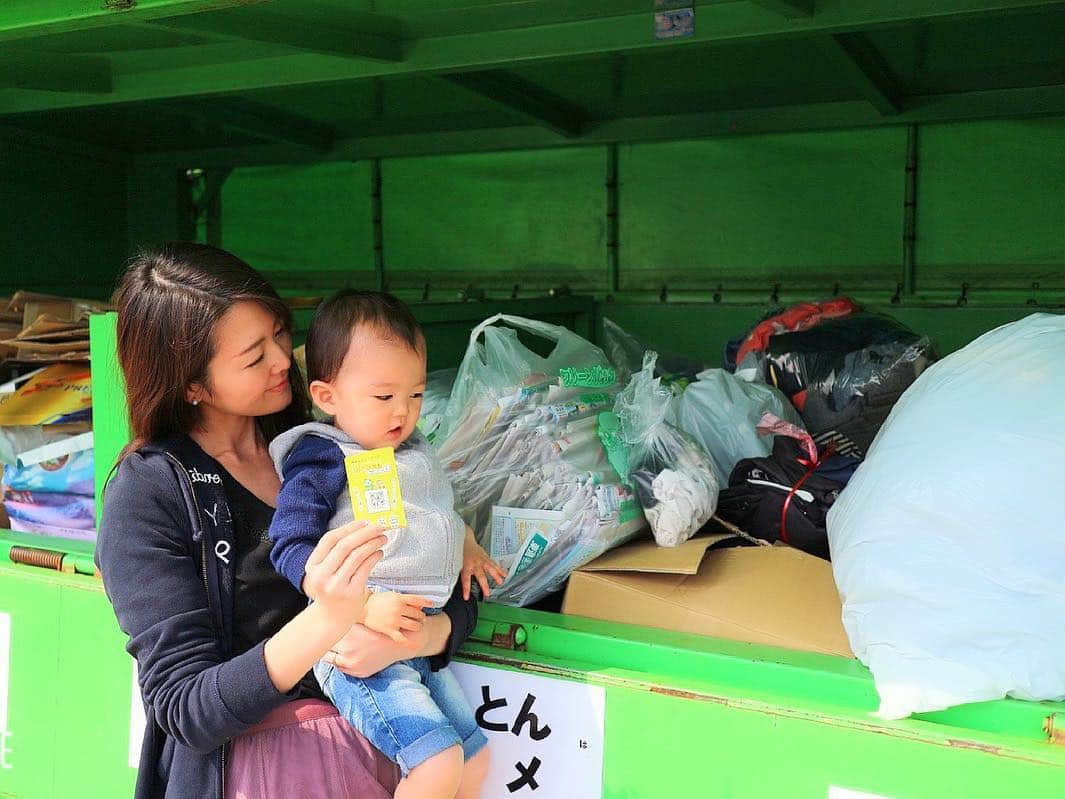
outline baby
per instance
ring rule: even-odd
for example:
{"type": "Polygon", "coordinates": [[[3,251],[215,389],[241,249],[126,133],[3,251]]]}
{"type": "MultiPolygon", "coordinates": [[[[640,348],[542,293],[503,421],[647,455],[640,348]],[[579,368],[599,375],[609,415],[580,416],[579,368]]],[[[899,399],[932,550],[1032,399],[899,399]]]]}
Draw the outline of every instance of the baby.
{"type": "MultiPolygon", "coordinates": [[[[487,596],[489,575],[500,585],[506,574],[487,557],[454,509],[454,495],[441,463],[416,428],[426,380],[426,344],[419,326],[407,306],[389,294],[363,291],[343,291],[324,302],[315,315],[307,338],[306,359],[312,401],[332,422],[303,424],[273,440],[269,450],[283,482],[270,532],[273,566],[296,586],[301,587],[308,557],[323,533],[354,518],[343,459],[351,453],[386,447],[394,448],[407,526],[392,532],[370,577],[370,590],[362,617],[354,621],[398,640],[420,629],[426,614],[438,613],[450,597],[461,573],[467,597],[472,573],[487,596]]],[[[403,776],[395,797],[478,797],[487,767],[487,741],[449,668],[433,671],[426,657],[397,662],[368,679],[351,677],[323,659],[314,669],[323,690],[345,718],[400,767],[403,776]]]]}

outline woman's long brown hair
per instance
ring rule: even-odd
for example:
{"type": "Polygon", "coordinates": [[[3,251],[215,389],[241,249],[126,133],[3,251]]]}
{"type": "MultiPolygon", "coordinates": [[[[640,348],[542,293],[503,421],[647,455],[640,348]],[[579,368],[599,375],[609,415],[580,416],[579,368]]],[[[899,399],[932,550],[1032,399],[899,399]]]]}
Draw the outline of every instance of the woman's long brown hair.
{"type": "MultiPolygon", "coordinates": [[[[205,384],[208,364],[214,353],[214,332],[220,317],[237,302],[256,301],[277,317],[286,330],[292,332],[292,314],[268,281],[244,261],[221,249],[202,244],[175,242],[139,254],[132,260],[117,287],[114,299],[118,312],[118,355],[124,377],[133,440],[122,453],[122,457],[148,442],[193,430],[199,421],[199,410],[187,401],[186,390],[193,383],[205,384]]],[[[294,401],[284,410],[258,419],[259,429],[267,441],[279,433],[310,418],[308,396],[295,364],[288,372],[294,401]]]]}

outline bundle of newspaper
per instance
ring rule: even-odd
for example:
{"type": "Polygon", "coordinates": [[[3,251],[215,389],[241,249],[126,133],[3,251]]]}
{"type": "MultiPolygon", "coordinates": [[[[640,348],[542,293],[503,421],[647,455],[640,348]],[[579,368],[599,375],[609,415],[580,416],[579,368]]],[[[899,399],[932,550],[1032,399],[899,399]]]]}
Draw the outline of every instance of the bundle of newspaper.
{"type": "Polygon", "coordinates": [[[509,573],[503,587],[492,593],[491,601],[525,606],[559,588],[571,572],[644,529],[647,523],[631,489],[620,482],[599,436],[599,415],[613,408],[614,393],[567,387],[559,380],[540,375],[535,382],[494,403],[473,403],[462,421],[441,446],[440,455],[448,466],[456,494],[456,508],[477,533],[478,540],[509,573]]]}
{"type": "Polygon", "coordinates": [[[572,571],[646,528],[646,521],[631,489],[622,483],[610,460],[600,433],[599,416],[612,410],[619,387],[616,372],[600,349],[565,328],[519,317],[494,316],[474,329],[435,444],[454,484],[457,510],[474,530],[480,543],[509,572],[503,587],[492,592],[491,601],[526,606],[559,588],[572,571]],[[517,329],[556,343],[550,355],[542,358],[518,340],[517,329]]]}

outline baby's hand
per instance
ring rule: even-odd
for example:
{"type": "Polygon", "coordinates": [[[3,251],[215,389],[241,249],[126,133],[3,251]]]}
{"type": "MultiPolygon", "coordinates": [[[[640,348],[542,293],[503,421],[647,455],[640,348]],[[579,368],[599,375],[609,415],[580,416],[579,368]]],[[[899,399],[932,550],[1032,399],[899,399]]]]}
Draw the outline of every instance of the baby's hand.
{"type": "Polygon", "coordinates": [[[375,592],[369,597],[366,603],[362,622],[366,627],[388,636],[399,643],[405,641],[404,632],[417,632],[421,630],[425,619],[424,608],[431,606],[432,602],[424,597],[408,595],[394,592],[375,592]]]}
{"type": "Polygon", "coordinates": [[[484,597],[490,596],[489,577],[493,578],[497,586],[501,586],[506,578],[506,571],[488,556],[487,552],[477,543],[472,529],[467,526],[464,544],[463,561],[461,576],[464,599],[468,600],[470,596],[471,582],[474,576],[481,587],[484,597]]]}

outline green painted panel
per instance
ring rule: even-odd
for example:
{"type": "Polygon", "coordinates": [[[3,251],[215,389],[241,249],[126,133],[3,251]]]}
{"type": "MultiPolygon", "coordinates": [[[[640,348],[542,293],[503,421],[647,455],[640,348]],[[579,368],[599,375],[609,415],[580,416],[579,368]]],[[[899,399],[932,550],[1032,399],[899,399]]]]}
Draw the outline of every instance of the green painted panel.
{"type": "Polygon", "coordinates": [[[976,287],[1028,287],[1036,281],[1044,288],[1065,288],[1065,184],[1065,118],[929,126],[920,130],[917,237],[918,287],[958,286],[965,281],[976,287]]]}
{"type": "Polygon", "coordinates": [[[0,295],[19,289],[72,293],[93,298],[109,296],[117,269],[126,257],[126,205],[124,168],[118,166],[34,147],[22,146],[5,136],[0,138],[0,207],[4,208],[0,240],[0,295]]]}
{"type": "Polygon", "coordinates": [[[57,725],[55,750],[63,756],[56,759],[56,797],[123,797],[132,795],[137,769],[130,766],[131,752],[139,755],[140,727],[130,723],[135,706],[140,716],[140,694],[133,691],[134,677],[133,661],[123,649],[128,638],[120,631],[99,579],[87,577],[69,577],[61,588],[59,614],[61,656],[58,665],[57,684],[62,723],[57,725]]]}
{"type": "Polygon", "coordinates": [[[236,169],[225,182],[222,192],[223,245],[268,275],[273,271],[296,272],[374,272],[373,227],[370,163],[342,163],[236,169]]]}
{"type": "MultiPolygon", "coordinates": [[[[606,752],[603,796],[614,798],[684,796],[729,797],[786,797],[790,799],[822,799],[845,796],[893,799],[937,799],[944,796],[986,797],[1059,795],[1065,778],[1065,765],[1027,762],[1032,751],[982,751],[966,748],[966,740],[921,740],[916,721],[895,727],[800,713],[785,707],[748,705],[706,697],[668,695],[668,691],[641,690],[608,688],[606,752]],[[833,787],[856,792],[851,794],[830,792],[833,787]]],[[[1049,758],[1054,748],[1043,744],[1049,758]]]]}
{"type": "Polygon", "coordinates": [[[905,130],[883,129],[842,132],[758,136],[626,146],[620,151],[620,255],[622,288],[687,287],[764,285],[767,296],[773,283],[832,286],[837,280],[847,287],[859,282],[890,285],[901,279],[905,130]]]}
{"type": "Polygon", "coordinates": [[[97,517],[98,521],[102,510],[103,490],[121,450],[132,438],[125,399],[125,389],[124,378],[119,365],[117,349],[117,313],[98,314],[90,318],[90,354],[92,361],[92,393],[94,406],[97,410],[93,418],[95,486],[97,517]]]}
{"type": "Polygon", "coordinates": [[[45,799],[58,796],[55,786],[59,719],[61,708],[59,685],[61,588],[53,582],[38,583],[32,591],[24,590],[23,578],[40,570],[24,566],[0,566],[0,611],[6,618],[0,617],[0,651],[7,644],[8,669],[6,686],[0,686],[5,693],[6,717],[0,750],[0,796],[38,797],[45,799]],[[3,632],[8,632],[7,641],[3,641],[3,632]],[[51,723],[42,724],[42,719],[50,719],[51,723]]]}
{"type": "Polygon", "coordinates": [[[531,152],[388,160],[382,163],[385,267],[390,287],[412,282],[491,285],[509,288],[515,284],[549,287],[565,282],[574,287],[605,287],[607,281],[605,237],[606,189],[606,152],[602,147],[531,152]]]}

